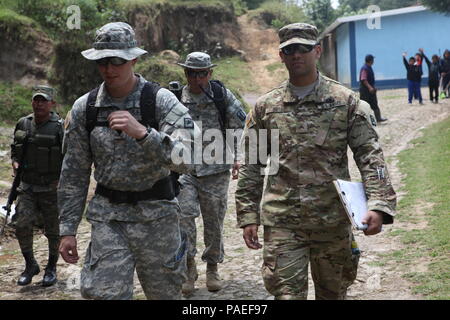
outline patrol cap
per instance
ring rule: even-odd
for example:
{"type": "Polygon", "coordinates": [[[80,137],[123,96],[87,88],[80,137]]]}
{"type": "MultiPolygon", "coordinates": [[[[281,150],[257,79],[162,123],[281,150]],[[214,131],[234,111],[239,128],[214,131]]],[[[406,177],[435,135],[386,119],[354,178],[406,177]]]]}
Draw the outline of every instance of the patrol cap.
{"type": "Polygon", "coordinates": [[[294,23],[285,26],[278,30],[278,34],[280,42],[279,49],[280,49],[291,44],[295,44],[316,45],[318,37],[318,31],[316,27],[312,25],[305,23],[294,23]]]}
{"type": "Polygon", "coordinates": [[[113,22],[105,25],[96,31],[96,36],[95,41],[93,44],[93,48],[86,50],[81,53],[87,60],[96,60],[108,57],[119,57],[128,60],[132,60],[142,55],[147,53],[147,51],[137,47],[137,42],[135,39],[135,32],[129,24],[122,22],[113,22]]]}
{"type": "Polygon", "coordinates": [[[208,54],[201,52],[193,52],[189,54],[188,54],[186,58],[185,63],[176,63],[179,65],[186,68],[193,69],[206,69],[211,68],[216,66],[216,64],[212,64],[210,56],[208,54]]]}
{"type": "Polygon", "coordinates": [[[43,85],[38,85],[33,88],[33,93],[32,100],[37,96],[41,96],[45,98],[48,101],[54,101],[54,98],[56,94],[55,89],[54,89],[51,87],[43,85]]]}

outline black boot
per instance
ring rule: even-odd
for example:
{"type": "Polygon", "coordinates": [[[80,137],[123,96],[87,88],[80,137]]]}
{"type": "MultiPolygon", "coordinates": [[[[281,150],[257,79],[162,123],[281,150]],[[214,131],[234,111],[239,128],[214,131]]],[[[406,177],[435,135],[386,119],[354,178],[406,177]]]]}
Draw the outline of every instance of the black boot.
{"type": "Polygon", "coordinates": [[[58,259],[58,255],[52,254],[50,254],[49,257],[48,263],[45,269],[45,273],[43,278],[42,285],[46,287],[51,286],[56,283],[57,279],[56,270],[56,264],[58,259]]]}
{"type": "Polygon", "coordinates": [[[30,284],[32,280],[32,277],[36,275],[40,272],[40,270],[39,266],[34,257],[34,255],[32,251],[28,251],[30,252],[22,252],[23,255],[25,259],[26,265],[25,270],[21,275],[17,283],[18,285],[23,286],[30,284]]]}

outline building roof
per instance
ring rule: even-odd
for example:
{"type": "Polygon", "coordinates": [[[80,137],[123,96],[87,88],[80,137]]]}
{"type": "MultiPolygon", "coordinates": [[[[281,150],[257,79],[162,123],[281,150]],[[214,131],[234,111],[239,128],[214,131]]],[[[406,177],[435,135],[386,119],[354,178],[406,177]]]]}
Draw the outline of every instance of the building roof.
{"type": "Polygon", "coordinates": [[[414,6],[396,9],[377,12],[370,13],[351,16],[343,17],[337,19],[320,34],[319,39],[323,39],[326,35],[330,33],[339,26],[344,23],[355,21],[364,20],[382,17],[411,13],[429,10],[425,6],[420,5],[418,6],[414,6]]]}

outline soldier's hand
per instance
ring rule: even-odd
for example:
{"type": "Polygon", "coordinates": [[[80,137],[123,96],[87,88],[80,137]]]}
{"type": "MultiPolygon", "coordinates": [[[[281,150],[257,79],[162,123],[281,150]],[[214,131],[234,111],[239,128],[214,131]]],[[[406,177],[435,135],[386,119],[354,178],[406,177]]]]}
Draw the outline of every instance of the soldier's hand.
{"type": "Polygon", "coordinates": [[[140,139],[144,137],[147,132],[147,128],[140,123],[127,111],[121,111],[115,111],[110,114],[107,119],[109,123],[111,129],[125,132],[128,135],[136,139],[140,139]]]}
{"type": "Polygon", "coordinates": [[[246,244],[248,248],[257,250],[258,249],[262,248],[262,245],[259,243],[258,238],[258,225],[256,224],[252,224],[245,226],[243,230],[243,237],[246,244]]]}
{"type": "Polygon", "coordinates": [[[372,211],[368,211],[362,221],[363,224],[367,224],[369,226],[368,227],[364,232],[365,235],[374,235],[379,233],[382,229],[383,214],[380,212],[372,211]]]}
{"type": "Polygon", "coordinates": [[[13,173],[13,177],[15,177],[18,169],[19,167],[19,163],[15,161],[12,162],[13,173]]]}
{"type": "Polygon", "coordinates": [[[241,166],[239,162],[235,161],[237,162],[234,162],[232,169],[232,179],[234,180],[238,179],[240,166],[241,166]]]}
{"type": "Polygon", "coordinates": [[[79,258],[77,250],[77,244],[75,236],[63,236],[61,239],[59,247],[59,252],[61,255],[64,261],[68,263],[74,264],[78,262],[79,258]]]}

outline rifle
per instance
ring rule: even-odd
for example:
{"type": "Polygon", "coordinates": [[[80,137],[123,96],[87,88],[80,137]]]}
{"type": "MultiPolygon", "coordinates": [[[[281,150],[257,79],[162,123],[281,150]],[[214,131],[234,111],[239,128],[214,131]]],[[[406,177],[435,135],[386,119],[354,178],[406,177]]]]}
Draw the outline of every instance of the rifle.
{"type": "Polygon", "coordinates": [[[8,198],[6,205],[2,207],[6,212],[5,220],[0,232],[0,237],[2,237],[11,211],[11,207],[13,203],[17,198],[18,194],[17,190],[20,184],[22,176],[23,170],[23,164],[25,157],[28,141],[28,134],[24,137],[22,151],[19,161],[19,166],[16,172],[8,198]]]}

